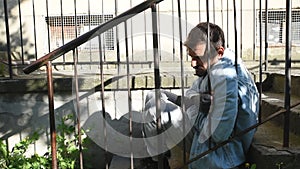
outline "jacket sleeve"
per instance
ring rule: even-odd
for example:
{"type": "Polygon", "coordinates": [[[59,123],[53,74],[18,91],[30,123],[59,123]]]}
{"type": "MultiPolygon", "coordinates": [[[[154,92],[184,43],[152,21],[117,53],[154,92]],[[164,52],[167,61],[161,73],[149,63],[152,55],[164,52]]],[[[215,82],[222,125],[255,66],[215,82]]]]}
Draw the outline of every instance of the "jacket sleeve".
{"type": "Polygon", "coordinates": [[[212,103],[208,114],[206,118],[201,121],[199,128],[201,130],[199,140],[202,143],[207,140],[211,137],[213,142],[218,143],[224,141],[228,139],[232,133],[237,115],[238,107],[238,84],[235,69],[231,69],[223,69],[213,72],[212,71],[213,76],[211,76],[211,82],[213,93],[212,103]]]}
{"type": "Polygon", "coordinates": [[[192,106],[195,105],[199,104],[201,94],[198,93],[193,95],[194,96],[188,97],[184,96],[184,97],[177,95],[173,93],[167,91],[163,91],[164,95],[165,93],[167,97],[169,101],[170,101],[178,106],[182,107],[181,103],[183,98],[183,101],[185,106],[185,110],[186,110],[192,106]]]}
{"type": "Polygon", "coordinates": [[[186,92],[186,96],[177,95],[168,91],[164,90],[161,90],[162,93],[166,94],[168,100],[177,105],[181,107],[182,99],[183,101],[185,106],[185,110],[186,110],[192,106],[198,104],[200,99],[199,85],[200,85],[202,81],[202,77],[199,77],[186,92]]]}

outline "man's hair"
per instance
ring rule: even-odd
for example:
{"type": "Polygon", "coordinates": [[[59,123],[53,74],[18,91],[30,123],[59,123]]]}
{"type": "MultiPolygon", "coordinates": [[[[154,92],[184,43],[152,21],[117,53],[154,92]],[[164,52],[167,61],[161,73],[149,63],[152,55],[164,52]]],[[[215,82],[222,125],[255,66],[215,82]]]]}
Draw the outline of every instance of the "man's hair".
{"type": "Polygon", "coordinates": [[[225,48],[225,42],[224,33],[222,29],[217,25],[212,23],[202,22],[195,27],[191,30],[184,45],[189,48],[192,49],[194,49],[195,45],[207,43],[208,26],[209,24],[210,34],[210,43],[212,48],[212,52],[217,50],[217,49],[221,47],[225,48]]]}

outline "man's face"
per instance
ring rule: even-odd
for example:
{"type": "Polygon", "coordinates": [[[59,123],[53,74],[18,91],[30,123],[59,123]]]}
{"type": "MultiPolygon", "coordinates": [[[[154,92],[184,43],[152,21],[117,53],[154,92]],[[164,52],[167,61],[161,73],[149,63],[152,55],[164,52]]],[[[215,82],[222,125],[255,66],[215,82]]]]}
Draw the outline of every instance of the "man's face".
{"type": "Polygon", "coordinates": [[[195,70],[195,75],[200,76],[202,76],[206,73],[207,69],[207,57],[205,55],[206,44],[197,44],[193,49],[188,47],[187,48],[188,55],[190,56],[192,60],[191,63],[191,68],[192,66],[195,70]]]}

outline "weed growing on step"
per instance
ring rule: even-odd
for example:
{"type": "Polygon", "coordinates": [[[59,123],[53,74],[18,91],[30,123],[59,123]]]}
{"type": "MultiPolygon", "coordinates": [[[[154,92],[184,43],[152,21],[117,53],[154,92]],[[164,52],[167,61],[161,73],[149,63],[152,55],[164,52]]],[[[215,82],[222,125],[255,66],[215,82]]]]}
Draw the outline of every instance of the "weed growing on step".
{"type": "MultiPolygon", "coordinates": [[[[39,132],[35,132],[22,140],[13,147],[11,151],[8,149],[8,145],[2,140],[0,140],[0,169],[8,169],[12,168],[19,169],[46,169],[51,168],[51,151],[49,150],[43,155],[34,154],[30,156],[26,156],[25,154],[28,150],[28,147],[33,144],[38,140],[40,136],[39,132]]],[[[75,165],[77,160],[79,156],[79,151],[77,143],[78,135],[74,134],[75,132],[74,119],[72,115],[67,115],[62,118],[60,123],[57,127],[57,159],[59,168],[64,169],[74,169],[76,165],[75,165]]]]}
{"type": "Polygon", "coordinates": [[[245,163],[245,168],[248,169],[256,169],[256,164],[245,163]]]}
{"type": "Polygon", "coordinates": [[[282,166],[285,164],[282,162],[278,162],[280,163],[276,163],[276,165],[278,169],[282,169],[282,166]]]}

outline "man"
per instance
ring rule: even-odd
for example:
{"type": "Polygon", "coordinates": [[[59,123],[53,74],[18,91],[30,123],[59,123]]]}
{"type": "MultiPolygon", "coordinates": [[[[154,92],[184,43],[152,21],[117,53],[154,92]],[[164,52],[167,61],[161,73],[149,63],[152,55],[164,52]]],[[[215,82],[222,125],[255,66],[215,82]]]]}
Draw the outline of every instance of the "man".
{"type": "MultiPolygon", "coordinates": [[[[187,92],[183,102],[186,108],[186,112],[188,119],[192,124],[193,138],[190,150],[190,160],[203,152],[228,139],[236,133],[240,132],[257,123],[257,119],[259,107],[258,92],[249,72],[243,64],[240,58],[236,60],[234,52],[229,49],[225,49],[225,44],[224,33],[220,27],[211,23],[204,22],[199,24],[194,28],[190,32],[185,43],[188,53],[191,58],[191,65],[195,70],[195,74],[199,77],[187,92]],[[197,92],[199,97],[195,97],[197,92]]],[[[245,162],[245,157],[254,136],[255,129],[242,136],[235,138],[230,142],[205,156],[193,162],[189,165],[189,169],[225,169],[236,168],[245,162]]],[[[182,102],[181,97],[162,90],[162,95],[166,95],[169,101],[178,105],[182,102]]],[[[172,124],[175,120],[170,112],[170,119],[173,119],[172,124]]],[[[166,124],[162,122],[162,127],[166,124]]],[[[147,131],[144,132],[147,137],[147,131]]]]}

